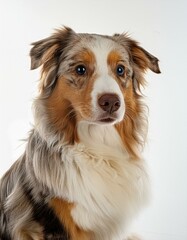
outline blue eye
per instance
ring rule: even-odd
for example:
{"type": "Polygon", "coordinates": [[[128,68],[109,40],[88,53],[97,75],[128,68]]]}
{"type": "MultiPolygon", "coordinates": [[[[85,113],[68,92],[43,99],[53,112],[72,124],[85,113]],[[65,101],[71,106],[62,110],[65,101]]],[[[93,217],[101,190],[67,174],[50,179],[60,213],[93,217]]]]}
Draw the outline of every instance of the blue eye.
{"type": "Polygon", "coordinates": [[[119,76],[124,76],[125,72],[125,67],[122,65],[118,65],[116,69],[116,74],[119,76]]]}
{"type": "Polygon", "coordinates": [[[86,72],[86,67],[83,65],[78,65],[75,70],[77,71],[75,72],[79,75],[84,75],[86,72]]]}

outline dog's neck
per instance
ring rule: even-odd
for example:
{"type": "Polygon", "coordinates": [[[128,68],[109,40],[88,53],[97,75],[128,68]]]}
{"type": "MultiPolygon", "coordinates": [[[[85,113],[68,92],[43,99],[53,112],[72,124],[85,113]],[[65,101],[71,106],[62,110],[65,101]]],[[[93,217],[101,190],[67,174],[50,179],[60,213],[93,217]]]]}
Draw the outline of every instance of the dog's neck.
{"type": "Polygon", "coordinates": [[[77,129],[78,135],[80,142],[80,144],[84,144],[87,147],[91,149],[101,153],[103,152],[107,153],[109,151],[116,151],[128,154],[127,153],[122,142],[120,137],[114,125],[100,125],[92,124],[88,122],[79,122],[78,125],[77,129]]]}

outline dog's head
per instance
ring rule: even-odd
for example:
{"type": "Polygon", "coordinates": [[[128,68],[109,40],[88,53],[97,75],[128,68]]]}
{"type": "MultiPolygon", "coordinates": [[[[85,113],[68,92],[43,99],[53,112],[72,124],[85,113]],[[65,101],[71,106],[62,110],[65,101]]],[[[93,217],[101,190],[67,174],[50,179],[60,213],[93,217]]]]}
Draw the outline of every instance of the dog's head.
{"type": "MultiPolygon", "coordinates": [[[[113,36],[107,36],[92,34],[78,34],[69,28],[64,28],[57,31],[50,37],[34,43],[30,53],[31,57],[31,69],[34,69],[42,65],[42,72],[40,86],[41,94],[39,99],[45,99],[45,104],[48,120],[58,132],[68,131],[69,137],[65,136],[67,141],[68,137],[71,143],[75,140],[75,127],[77,122],[82,121],[86,121],[92,124],[115,124],[118,129],[122,122],[124,126],[123,132],[128,130],[129,124],[133,125],[137,122],[142,110],[139,99],[141,85],[145,84],[143,74],[148,68],[157,73],[160,73],[158,63],[158,59],[139,46],[137,42],[131,39],[125,34],[116,34],[113,36]]],[[[130,126],[131,128],[136,126],[130,126]]]]}

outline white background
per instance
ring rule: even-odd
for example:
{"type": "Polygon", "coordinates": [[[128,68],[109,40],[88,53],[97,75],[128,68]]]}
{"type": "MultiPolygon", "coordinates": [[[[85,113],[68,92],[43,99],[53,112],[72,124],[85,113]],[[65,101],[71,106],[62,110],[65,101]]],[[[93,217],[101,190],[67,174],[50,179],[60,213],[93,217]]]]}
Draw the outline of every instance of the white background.
{"type": "Polygon", "coordinates": [[[145,157],[149,165],[152,179],[153,191],[153,199],[151,204],[137,220],[134,230],[142,235],[147,240],[187,240],[187,148],[186,144],[187,128],[187,103],[186,99],[187,79],[187,1],[161,0],[154,1],[146,0],[73,0],[44,0],[36,1],[14,0],[10,1],[0,0],[0,174],[1,176],[24,150],[24,144],[20,139],[25,139],[33,121],[31,110],[32,100],[36,94],[39,71],[30,71],[29,46],[31,42],[48,36],[55,28],[65,25],[72,27],[76,32],[92,32],[104,34],[122,33],[128,31],[132,37],[139,41],[144,48],[159,58],[162,74],[158,75],[148,71],[147,77],[148,85],[145,92],[150,111],[149,116],[149,133],[148,142],[145,152],[145,157]]]}

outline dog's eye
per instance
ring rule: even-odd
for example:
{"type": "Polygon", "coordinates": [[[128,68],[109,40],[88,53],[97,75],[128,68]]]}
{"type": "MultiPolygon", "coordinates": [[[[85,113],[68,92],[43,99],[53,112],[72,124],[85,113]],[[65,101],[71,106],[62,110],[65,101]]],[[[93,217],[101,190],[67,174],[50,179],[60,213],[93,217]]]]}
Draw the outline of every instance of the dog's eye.
{"type": "Polygon", "coordinates": [[[118,65],[116,69],[116,74],[119,76],[124,76],[125,72],[125,67],[122,65],[118,65]]]}
{"type": "Polygon", "coordinates": [[[79,75],[84,75],[86,72],[86,67],[83,65],[78,65],[75,70],[77,71],[75,72],[79,75]]]}

